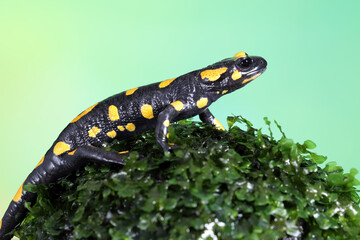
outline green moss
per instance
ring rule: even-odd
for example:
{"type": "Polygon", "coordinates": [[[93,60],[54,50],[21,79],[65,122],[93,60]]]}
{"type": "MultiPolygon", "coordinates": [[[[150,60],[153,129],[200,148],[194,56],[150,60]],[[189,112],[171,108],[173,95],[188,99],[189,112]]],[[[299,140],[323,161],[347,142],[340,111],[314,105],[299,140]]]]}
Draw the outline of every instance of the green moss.
{"type": "MultiPolygon", "coordinates": [[[[164,154],[156,142],[153,131],[123,141],[115,142],[104,148],[120,151],[130,149],[132,152],[124,167],[91,165],[51,186],[28,186],[24,188],[38,193],[37,203],[33,206],[27,205],[30,213],[15,233],[23,239],[72,239],[238,239],[357,239],[360,231],[359,199],[354,186],[360,184],[355,178],[357,171],[353,169],[345,174],[342,168],[332,161],[322,169],[318,165],[327,159],[310,151],[317,146],[310,139],[302,144],[295,143],[280,130],[283,136],[280,140],[275,140],[271,131],[269,136],[262,134],[261,130],[253,128],[250,122],[240,117],[228,117],[228,124],[230,129],[227,133],[201,123],[189,121],[182,121],[170,128],[171,136],[170,141],[180,147],[171,153],[164,154]]],[[[265,123],[270,127],[270,123],[265,117],[265,123]]]]}

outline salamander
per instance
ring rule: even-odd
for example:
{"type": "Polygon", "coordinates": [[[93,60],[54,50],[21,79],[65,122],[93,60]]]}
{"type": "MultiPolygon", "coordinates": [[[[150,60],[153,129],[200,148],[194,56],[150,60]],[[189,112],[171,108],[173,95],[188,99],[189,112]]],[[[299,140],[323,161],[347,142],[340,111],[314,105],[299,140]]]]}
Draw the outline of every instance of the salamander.
{"type": "Polygon", "coordinates": [[[8,233],[21,222],[27,212],[24,206],[25,201],[34,202],[37,194],[23,190],[23,186],[27,184],[49,184],[84,166],[90,161],[107,164],[125,165],[125,152],[111,152],[100,148],[102,143],[112,141],[116,139],[124,139],[154,128],[157,142],[165,152],[175,148],[167,142],[168,130],[170,123],[199,115],[201,121],[212,125],[221,130],[225,130],[219,121],[213,116],[208,107],[220,97],[243,87],[263,73],[266,69],[267,63],[264,58],[256,56],[249,56],[244,52],[240,52],[231,57],[220,61],[201,69],[193,71],[178,77],[125,91],[108,98],[91,106],[74,118],[60,134],[51,147],[41,159],[34,169],[25,180],[13,198],[0,223],[0,240],[10,239],[12,235],[8,233]]]}

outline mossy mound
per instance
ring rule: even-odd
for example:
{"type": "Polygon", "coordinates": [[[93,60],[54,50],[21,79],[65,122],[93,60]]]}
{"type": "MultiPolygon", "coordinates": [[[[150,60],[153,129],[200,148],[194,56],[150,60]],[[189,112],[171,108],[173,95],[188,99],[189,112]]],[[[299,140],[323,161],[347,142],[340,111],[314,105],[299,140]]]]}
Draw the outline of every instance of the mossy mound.
{"type": "MultiPolygon", "coordinates": [[[[170,127],[170,142],[174,142],[179,148],[165,155],[156,143],[153,130],[124,141],[114,142],[104,148],[120,151],[131,149],[131,153],[124,167],[91,165],[51,186],[26,186],[26,190],[36,191],[38,195],[37,203],[31,207],[27,204],[30,213],[14,233],[22,239],[182,239],[262,239],[358,239],[360,230],[359,198],[354,187],[359,182],[355,179],[356,169],[345,175],[341,167],[332,162],[328,163],[325,168],[317,166],[327,159],[310,151],[316,146],[313,142],[308,140],[301,144],[295,143],[284,135],[280,140],[275,140],[270,129],[270,136],[265,135],[241,117],[228,117],[229,132],[219,131],[210,126],[198,122],[182,121],[170,127]]],[[[265,118],[266,124],[270,127],[270,122],[265,118]]]]}

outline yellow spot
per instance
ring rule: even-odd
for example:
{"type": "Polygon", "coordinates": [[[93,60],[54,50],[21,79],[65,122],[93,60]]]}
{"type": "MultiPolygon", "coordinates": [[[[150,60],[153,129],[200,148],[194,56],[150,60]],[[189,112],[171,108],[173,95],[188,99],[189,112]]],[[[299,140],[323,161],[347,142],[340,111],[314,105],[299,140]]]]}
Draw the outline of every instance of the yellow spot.
{"type": "Polygon", "coordinates": [[[166,136],[168,139],[170,136],[168,132],[166,136]]]}
{"type": "Polygon", "coordinates": [[[20,199],[22,195],[23,186],[24,182],[18,190],[13,199],[13,201],[18,202],[20,199]]]}
{"type": "Polygon", "coordinates": [[[164,81],[159,84],[159,88],[163,88],[167,86],[173,82],[176,78],[171,78],[173,79],[169,79],[164,81]]]}
{"type": "Polygon", "coordinates": [[[55,155],[59,155],[65,152],[70,150],[70,145],[64,142],[58,142],[54,147],[53,152],[55,155]]]}
{"type": "Polygon", "coordinates": [[[229,91],[227,90],[223,90],[222,93],[223,94],[227,93],[229,91]]]}
{"type": "Polygon", "coordinates": [[[44,155],[36,166],[35,168],[36,168],[43,163],[45,157],[44,155]]]}
{"type": "Polygon", "coordinates": [[[117,153],[121,154],[125,154],[129,152],[130,151],[122,151],[117,153]]]}
{"type": "Polygon", "coordinates": [[[163,123],[163,124],[165,127],[169,127],[170,123],[170,121],[169,120],[165,120],[163,123]]]}
{"type": "Polygon", "coordinates": [[[174,143],[168,143],[168,144],[173,146],[174,145],[176,144],[174,143]]]}
{"type": "Polygon", "coordinates": [[[239,58],[247,57],[248,56],[247,53],[243,52],[239,52],[237,53],[232,57],[236,57],[237,59],[236,60],[239,58]]]}
{"type": "Polygon", "coordinates": [[[252,77],[247,79],[246,79],[241,83],[244,84],[258,77],[260,74],[257,74],[252,77]]]}
{"type": "Polygon", "coordinates": [[[203,79],[208,78],[210,82],[211,81],[215,81],[219,79],[221,75],[227,71],[227,67],[223,67],[223,68],[214,69],[206,70],[202,72],[201,73],[201,78],[203,79]]]}
{"type": "Polygon", "coordinates": [[[2,225],[2,220],[0,220],[0,230],[2,225]]]}
{"type": "Polygon", "coordinates": [[[94,137],[92,138],[96,137],[97,134],[100,133],[101,130],[97,127],[93,127],[88,131],[89,137],[94,137]]]}
{"type": "Polygon", "coordinates": [[[71,121],[71,123],[73,123],[77,121],[82,117],[91,111],[98,103],[95,104],[84,111],[71,121]]]}
{"type": "Polygon", "coordinates": [[[112,105],[108,107],[110,108],[109,109],[108,112],[110,120],[113,121],[119,120],[119,116],[118,109],[116,106],[112,105]]]}
{"type": "Polygon", "coordinates": [[[122,126],[117,126],[117,127],[120,131],[124,131],[126,129],[122,126]]]}
{"type": "Polygon", "coordinates": [[[153,111],[153,110],[152,106],[148,104],[144,104],[141,108],[141,112],[144,118],[150,119],[154,118],[153,111]]]}
{"type": "Polygon", "coordinates": [[[74,153],[78,150],[76,149],[68,153],[68,155],[74,155],[74,153]]]}
{"type": "Polygon", "coordinates": [[[215,118],[214,120],[214,124],[217,129],[220,130],[225,130],[225,129],[221,123],[215,118]]]}
{"type": "Polygon", "coordinates": [[[219,90],[218,92],[217,90],[217,94],[220,94],[219,90]]]}
{"type": "Polygon", "coordinates": [[[139,88],[134,88],[126,91],[126,95],[131,95],[139,88]]]}
{"type": "Polygon", "coordinates": [[[112,131],[107,132],[107,136],[111,138],[115,138],[116,137],[116,133],[113,129],[112,131]]]}
{"type": "Polygon", "coordinates": [[[174,101],[176,102],[172,102],[171,104],[175,109],[176,111],[180,111],[184,108],[184,104],[180,101],[174,101]]]}
{"type": "Polygon", "coordinates": [[[231,77],[233,80],[237,80],[241,78],[242,75],[241,74],[238,70],[235,70],[232,75],[231,77]]]}
{"type": "Polygon", "coordinates": [[[135,125],[132,123],[128,123],[125,128],[129,131],[131,132],[135,130],[135,125]]]}
{"type": "Polygon", "coordinates": [[[198,103],[196,103],[198,108],[202,108],[206,106],[208,103],[208,98],[201,98],[196,102],[198,103]]]}

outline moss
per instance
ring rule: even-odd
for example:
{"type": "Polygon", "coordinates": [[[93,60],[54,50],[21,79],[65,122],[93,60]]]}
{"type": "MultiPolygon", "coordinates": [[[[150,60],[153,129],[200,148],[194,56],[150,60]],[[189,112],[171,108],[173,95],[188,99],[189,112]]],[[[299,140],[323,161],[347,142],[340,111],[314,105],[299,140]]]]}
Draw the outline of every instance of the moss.
{"type": "Polygon", "coordinates": [[[174,142],[179,148],[165,155],[156,143],[153,130],[127,140],[113,142],[104,148],[117,151],[132,150],[125,167],[91,165],[50,186],[25,186],[26,190],[38,192],[37,202],[33,206],[27,205],[30,212],[15,234],[22,239],[187,239],[354,239],[358,238],[360,229],[359,199],[354,186],[360,183],[354,178],[357,172],[354,168],[348,173],[344,173],[342,168],[332,161],[322,168],[317,165],[327,160],[323,156],[315,154],[312,150],[317,145],[309,140],[300,145],[285,136],[280,127],[283,137],[279,140],[275,140],[270,128],[270,122],[264,118],[270,130],[270,136],[264,135],[261,130],[253,128],[250,122],[240,117],[228,117],[229,131],[223,132],[201,123],[190,121],[181,121],[170,128],[170,142],[174,142]]]}

